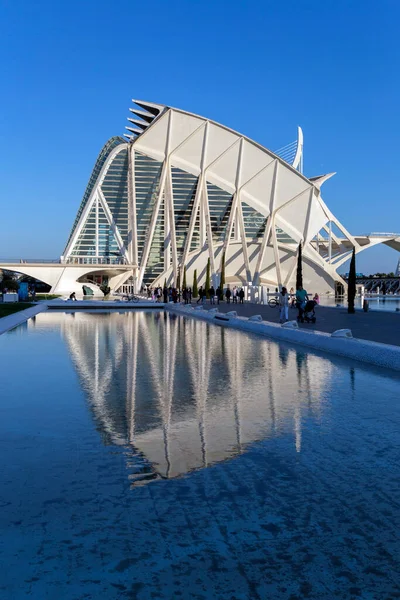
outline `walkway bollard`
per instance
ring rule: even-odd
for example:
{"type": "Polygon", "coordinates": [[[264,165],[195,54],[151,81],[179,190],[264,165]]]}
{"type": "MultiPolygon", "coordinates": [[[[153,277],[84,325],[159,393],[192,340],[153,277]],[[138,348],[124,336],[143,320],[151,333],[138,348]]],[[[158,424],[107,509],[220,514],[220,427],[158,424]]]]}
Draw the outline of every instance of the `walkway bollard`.
{"type": "Polygon", "coordinates": [[[369,301],[366,299],[364,299],[363,304],[363,308],[364,312],[368,312],[369,310],[369,301]]]}

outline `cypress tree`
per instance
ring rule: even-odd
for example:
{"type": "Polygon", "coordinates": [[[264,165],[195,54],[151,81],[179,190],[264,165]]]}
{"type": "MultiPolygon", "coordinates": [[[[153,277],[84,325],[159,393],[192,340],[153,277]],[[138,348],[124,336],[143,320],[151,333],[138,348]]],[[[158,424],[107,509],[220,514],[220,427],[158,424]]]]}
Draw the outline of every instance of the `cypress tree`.
{"type": "Polygon", "coordinates": [[[179,291],[180,287],[180,270],[178,270],[177,282],[176,287],[179,291]]]}
{"type": "Polygon", "coordinates": [[[185,289],[187,288],[186,271],[186,266],[184,267],[183,280],[183,285],[182,283],[183,289],[185,289]]]}
{"type": "Polygon", "coordinates": [[[221,263],[221,270],[220,283],[220,287],[222,291],[223,292],[225,284],[225,251],[222,256],[221,263]]]}
{"type": "Polygon", "coordinates": [[[206,298],[209,299],[210,280],[210,258],[208,258],[206,274],[205,291],[206,289],[206,298]]]}
{"type": "Polygon", "coordinates": [[[197,277],[197,269],[194,270],[193,283],[192,294],[193,298],[199,297],[198,296],[197,277]]]}
{"type": "Polygon", "coordinates": [[[352,257],[351,259],[349,272],[348,285],[348,314],[355,314],[355,309],[354,304],[356,293],[356,277],[355,254],[355,247],[353,247],[352,257]]]}
{"type": "Polygon", "coordinates": [[[296,285],[296,289],[300,288],[298,287],[303,287],[302,266],[302,249],[301,244],[300,242],[298,249],[298,260],[297,264],[296,285]]]}

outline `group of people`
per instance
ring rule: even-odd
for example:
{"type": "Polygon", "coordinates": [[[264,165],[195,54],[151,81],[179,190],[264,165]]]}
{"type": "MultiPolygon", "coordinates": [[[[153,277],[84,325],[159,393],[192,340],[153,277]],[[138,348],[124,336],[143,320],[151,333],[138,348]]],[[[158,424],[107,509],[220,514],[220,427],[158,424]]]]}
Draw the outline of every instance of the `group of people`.
{"type": "MultiPolygon", "coordinates": [[[[208,290],[201,285],[198,290],[197,304],[204,304],[208,299],[210,304],[218,304],[225,299],[227,304],[244,303],[245,292],[243,288],[239,288],[235,286],[231,289],[229,284],[225,290],[220,285],[216,289],[212,285],[208,290]]],[[[289,319],[288,310],[290,306],[298,309],[298,318],[302,321],[306,304],[309,299],[307,291],[300,285],[295,292],[293,287],[288,293],[287,287],[282,287],[279,297],[280,317],[280,322],[283,323],[289,319]]],[[[148,298],[158,302],[162,302],[166,303],[170,302],[177,303],[191,304],[193,296],[192,289],[188,287],[181,289],[173,287],[159,287],[146,289],[148,298]]],[[[320,301],[319,296],[316,292],[312,300],[318,305],[320,301]]]]}
{"type": "MultiPolygon", "coordinates": [[[[289,305],[298,309],[298,320],[303,321],[304,310],[309,298],[307,291],[301,286],[298,286],[295,293],[293,288],[288,292],[286,287],[283,287],[279,295],[280,317],[280,323],[285,323],[288,319],[288,313],[289,305]]],[[[320,299],[318,293],[315,293],[313,300],[316,304],[320,304],[320,299]]]]}
{"type": "Polygon", "coordinates": [[[228,305],[232,299],[232,303],[240,303],[244,303],[244,296],[245,296],[243,288],[237,288],[235,285],[231,290],[229,286],[224,290],[220,285],[215,289],[212,285],[208,291],[204,288],[201,285],[198,292],[199,297],[198,298],[197,303],[204,303],[208,297],[211,304],[219,304],[225,298],[228,305]]]}
{"type": "MultiPolygon", "coordinates": [[[[202,285],[198,290],[198,296],[197,303],[205,303],[208,298],[211,304],[218,304],[225,299],[227,303],[244,303],[245,294],[243,288],[239,288],[235,285],[231,290],[229,286],[224,290],[219,286],[215,289],[213,285],[207,290],[202,285]]],[[[148,288],[141,291],[146,291],[148,299],[152,299],[153,301],[166,303],[170,302],[179,303],[182,301],[186,304],[191,304],[193,295],[191,287],[181,289],[170,286],[169,288],[160,286],[155,288],[148,288]]]]}

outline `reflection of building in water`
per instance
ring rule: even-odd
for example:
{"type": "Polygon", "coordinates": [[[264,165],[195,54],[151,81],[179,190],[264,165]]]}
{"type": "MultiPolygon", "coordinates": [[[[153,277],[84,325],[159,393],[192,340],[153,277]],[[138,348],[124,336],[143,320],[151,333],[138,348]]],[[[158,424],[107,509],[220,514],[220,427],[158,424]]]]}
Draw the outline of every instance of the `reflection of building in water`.
{"type": "Polygon", "coordinates": [[[80,313],[41,316],[41,327],[48,321],[52,326],[58,320],[104,442],[132,446],[144,456],[158,474],[164,477],[173,477],[233,456],[251,443],[273,435],[293,433],[296,450],[301,451],[302,418],[318,417],[321,402],[335,366],[328,360],[238,332],[188,318],[180,318],[168,313],[136,312],[96,314],[80,313]]]}

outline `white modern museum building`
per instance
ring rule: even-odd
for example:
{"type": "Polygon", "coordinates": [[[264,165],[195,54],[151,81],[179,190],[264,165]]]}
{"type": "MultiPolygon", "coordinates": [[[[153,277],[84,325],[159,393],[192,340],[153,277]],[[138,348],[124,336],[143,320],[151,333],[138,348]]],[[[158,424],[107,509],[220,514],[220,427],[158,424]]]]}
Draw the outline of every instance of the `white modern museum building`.
{"type": "Polygon", "coordinates": [[[400,251],[400,238],[395,234],[351,235],[331,212],[322,199],[321,186],[333,173],[307,178],[302,172],[303,134],[300,128],[295,142],[275,152],[220,124],[176,108],[135,100],[126,137],[112,137],[103,147],[96,161],[62,256],[58,262],[48,263],[1,264],[0,268],[9,268],[49,283],[55,293],[81,292],[82,283],[88,283],[96,292],[100,283],[105,280],[114,292],[129,284],[136,292],[144,285],[174,285],[185,268],[188,286],[192,284],[195,268],[199,284],[204,284],[208,259],[213,283],[218,286],[223,256],[225,256],[225,285],[265,286],[271,288],[295,285],[298,246],[302,245],[304,287],[313,292],[332,291],[337,283],[346,285],[336,270],[349,258],[354,246],[356,252],[382,242],[400,251]]]}

